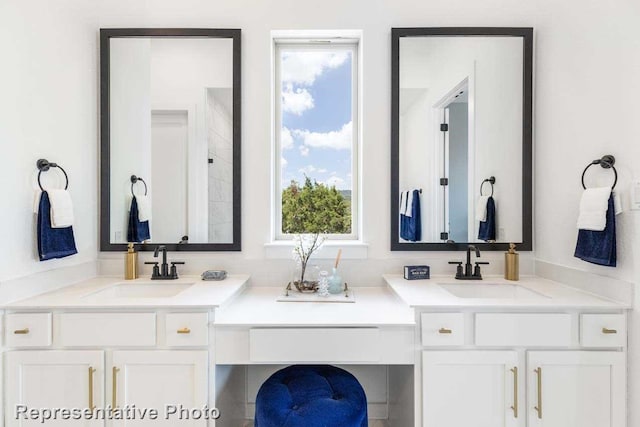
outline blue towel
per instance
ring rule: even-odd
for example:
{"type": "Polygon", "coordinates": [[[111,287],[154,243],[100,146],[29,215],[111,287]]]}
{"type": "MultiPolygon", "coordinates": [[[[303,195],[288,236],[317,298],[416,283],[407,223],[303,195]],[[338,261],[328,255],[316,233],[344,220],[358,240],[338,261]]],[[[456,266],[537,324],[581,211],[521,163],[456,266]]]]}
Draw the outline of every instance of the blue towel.
{"type": "Polygon", "coordinates": [[[486,211],[486,220],[479,223],[479,228],[478,239],[486,241],[496,241],[496,213],[495,202],[493,197],[489,197],[487,201],[486,211]]]}
{"type": "Polygon", "coordinates": [[[590,263],[611,267],[615,267],[617,263],[616,244],[616,229],[614,199],[612,194],[608,201],[608,209],[606,215],[606,225],[604,231],[579,230],[575,253],[574,256],[590,263]]]}
{"type": "Polygon", "coordinates": [[[77,253],[72,226],[64,228],[52,228],[51,223],[50,210],[51,208],[48,194],[45,190],[41,195],[38,207],[37,224],[37,240],[39,257],[41,261],[57,258],[63,258],[77,253]]]}
{"type": "Polygon", "coordinates": [[[129,215],[128,227],[127,234],[127,241],[130,242],[141,243],[145,240],[150,240],[149,221],[139,221],[139,215],[137,201],[135,195],[132,200],[129,215]]]}
{"type": "MultiPolygon", "coordinates": [[[[412,217],[409,217],[403,214],[400,215],[401,234],[401,238],[408,241],[421,241],[421,218],[420,195],[419,190],[413,190],[413,196],[411,210],[412,217]]],[[[406,203],[408,203],[409,196],[407,192],[406,203]]]]}

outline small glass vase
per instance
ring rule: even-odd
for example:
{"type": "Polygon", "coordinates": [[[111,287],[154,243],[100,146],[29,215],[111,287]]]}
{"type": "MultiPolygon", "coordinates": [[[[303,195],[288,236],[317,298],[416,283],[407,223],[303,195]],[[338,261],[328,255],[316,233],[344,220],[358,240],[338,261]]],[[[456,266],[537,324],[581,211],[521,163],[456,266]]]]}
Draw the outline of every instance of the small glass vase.
{"type": "Polygon", "coordinates": [[[300,292],[316,292],[318,287],[318,283],[319,267],[315,265],[307,265],[303,276],[302,269],[302,264],[297,263],[293,271],[293,275],[291,280],[291,284],[300,292]]]}
{"type": "Polygon", "coordinates": [[[344,291],[344,286],[341,278],[336,268],[332,268],[332,274],[329,278],[329,292],[332,294],[338,294],[344,291]]]}

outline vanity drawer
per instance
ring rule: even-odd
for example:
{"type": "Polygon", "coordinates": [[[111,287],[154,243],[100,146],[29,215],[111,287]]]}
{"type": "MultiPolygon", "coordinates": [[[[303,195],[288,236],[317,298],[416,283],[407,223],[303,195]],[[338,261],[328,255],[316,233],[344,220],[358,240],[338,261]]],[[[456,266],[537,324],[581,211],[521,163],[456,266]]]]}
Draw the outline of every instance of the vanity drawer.
{"type": "Polygon", "coordinates": [[[67,347],[114,346],[138,347],[156,345],[156,313],[60,313],[59,318],[59,327],[60,345],[67,347]]]}
{"type": "Polygon", "coordinates": [[[626,330],[626,317],[622,314],[583,314],[581,317],[580,337],[581,345],[585,347],[625,347],[627,335],[626,330]]]}
{"type": "Polygon", "coordinates": [[[5,341],[7,347],[35,347],[50,346],[52,342],[52,317],[51,313],[14,313],[5,315],[5,341]]]}
{"type": "Polygon", "coordinates": [[[567,314],[505,314],[479,313],[476,316],[475,333],[475,344],[479,346],[552,346],[565,347],[571,345],[571,316],[567,314]]]}
{"type": "Polygon", "coordinates": [[[201,346],[206,346],[208,342],[208,313],[168,313],[165,317],[165,342],[167,346],[174,347],[201,346]]]}
{"type": "Polygon", "coordinates": [[[423,313],[421,316],[421,340],[423,346],[458,346],[464,344],[464,315],[461,313],[423,313]]]}
{"type": "Polygon", "coordinates": [[[374,328],[261,328],[249,330],[249,358],[253,362],[291,363],[295,362],[304,363],[319,363],[340,361],[341,363],[360,362],[375,362],[380,359],[381,345],[379,329],[374,328]]]}

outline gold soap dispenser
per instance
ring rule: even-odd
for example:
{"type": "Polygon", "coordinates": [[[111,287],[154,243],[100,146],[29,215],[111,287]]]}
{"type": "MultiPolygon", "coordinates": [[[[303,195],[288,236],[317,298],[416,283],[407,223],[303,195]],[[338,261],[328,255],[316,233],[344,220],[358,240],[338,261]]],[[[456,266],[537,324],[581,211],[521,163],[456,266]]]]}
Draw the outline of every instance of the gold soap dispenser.
{"type": "Polygon", "coordinates": [[[519,253],[517,253],[515,249],[516,247],[514,243],[510,243],[508,252],[505,253],[505,273],[504,277],[506,280],[519,281],[519,253]]]}
{"type": "Polygon", "coordinates": [[[128,249],[125,258],[125,280],[132,280],[138,278],[138,254],[135,250],[133,243],[128,243],[128,249]]]}

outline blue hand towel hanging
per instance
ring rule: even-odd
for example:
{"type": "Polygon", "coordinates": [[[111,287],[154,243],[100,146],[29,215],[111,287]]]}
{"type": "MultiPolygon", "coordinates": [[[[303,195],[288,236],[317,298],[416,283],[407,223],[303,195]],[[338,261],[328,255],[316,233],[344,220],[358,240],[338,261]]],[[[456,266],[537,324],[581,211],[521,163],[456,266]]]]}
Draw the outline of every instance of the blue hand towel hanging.
{"type": "Polygon", "coordinates": [[[130,242],[141,243],[146,240],[150,239],[149,221],[139,221],[139,214],[137,202],[135,195],[132,199],[131,206],[129,213],[129,217],[127,235],[127,241],[130,242]]]}
{"type": "Polygon", "coordinates": [[[486,212],[486,221],[479,221],[479,228],[478,239],[486,241],[496,241],[496,213],[495,202],[492,196],[487,199],[486,212]]]}
{"type": "Polygon", "coordinates": [[[615,210],[613,194],[611,194],[608,201],[608,207],[606,215],[606,225],[604,231],[579,230],[577,242],[574,256],[583,260],[594,264],[612,267],[616,267],[617,262],[615,210]]]}
{"type": "Polygon", "coordinates": [[[413,190],[412,195],[411,206],[408,206],[409,201],[408,192],[407,193],[407,197],[404,198],[406,204],[406,208],[411,210],[411,216],[400,214],[401,230],[401,238],[408,241],[421,241],[421,217],[420,194],[420,190],[413,190]]]}
{"type": "Polygon", "coordinates": [[[38,206],[37,225],[37,240],[39,257],[41,261],[58,258],[63,258],[77,253],[73,230],[72,226],[64,228],[52,228],[51,223],[51,207],[49,197],[47,191],[42,191],[38,206]]]}

